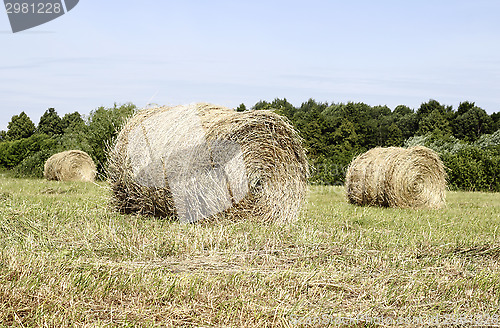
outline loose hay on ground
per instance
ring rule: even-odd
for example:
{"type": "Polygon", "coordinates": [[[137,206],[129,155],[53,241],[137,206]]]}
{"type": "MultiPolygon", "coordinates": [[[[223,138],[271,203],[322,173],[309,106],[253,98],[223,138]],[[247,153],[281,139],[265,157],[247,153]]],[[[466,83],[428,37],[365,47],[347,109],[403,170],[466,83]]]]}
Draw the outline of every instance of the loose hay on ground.
{"type": "Polygon", "coordinates": [[[90,156],[85,152],[78,150],[69,150],[52,155],[46,162],[44,166],[44,176],[47,180],[68,181],[78,181],[91,182],[95,180],[96,172],[97,172],[95,164],[90,156]]]}
{"type": "Polygon", "coordinates": [[[417,146],[406,149],[398,147],[374,148],[355,158],[348,167],[345,184],[348,201],[357,205],[373,205],[389,207],[416,208],[441,208],[445,205],[446,175],[444,166],[437,153],[427,147],[417,146]]]}
{"type": "Polygon", "coordinates": [[[287,120],[271,111],[254,111],[239,113],[226,108],[209,104],[200,103],[182,106],[145,109],[138,113],[125,125],[109,155],[108,175],[112,190],[112,207],[123,213],[138,213],[163,217],[183,217],[190,222],[209,217],[285,222],[295,220],[306,193],[309,171],[307,159],[299,136],[287,120]]]}

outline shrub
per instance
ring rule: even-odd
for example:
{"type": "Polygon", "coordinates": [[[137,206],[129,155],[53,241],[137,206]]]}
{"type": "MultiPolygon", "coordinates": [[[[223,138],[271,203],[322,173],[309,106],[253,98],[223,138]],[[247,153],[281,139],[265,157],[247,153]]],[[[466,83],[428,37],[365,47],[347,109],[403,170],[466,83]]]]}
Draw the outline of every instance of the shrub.
{"type": "Polygon", "coordinates": [[[43,177],[44,165],[48,158],[56,152],[53,150],[42,150],[35,153],[22,160],[13,170],[14,176],[17,177],[26,177],[41,178],[43,177]]]}
{"type": "Polygon", "coordinates": [[[20,164],[25,159],[42,150],[50,150],[58,146],[58,140],[43,134],[36,134],[27,138],[0,143],[0,166],[7,168],[13,168],[20,164]]]}
{"type": "Polygon", "coordinates": [[[472,191],[500,191],[500,130],[495,133],[481,136],[476,142],[472,143],[463,142],[453,137],[439,138],[431,134],[409,138],[405,143],[406,146],[422,145],[430,148],[439,153],[448,171],[448,180],[450,188],[472,191]]]}
{"type": "Polygon", "coordinates": [[[481,149],[477,147],[469,146],[461,149],[455,153],[446,153],[442,155],[444,162],[448,169],[449,183],[451,188],[472,191],[500,191],[500,157],[489,150],[481,149]]]}
{"type": "Polygon", "coordinates": [[[98,173],[100,175],[104,174],[104,169],[106,165],[108,148],[114,141],[121,127],[136,110],[136,106],[130,103],[119,106],[116,104],[111,108],[100,107],[97,109],[91,112],[87,122],[87,142],[90,149],[84,149],[93,159],[97,167],[98,173]]]}

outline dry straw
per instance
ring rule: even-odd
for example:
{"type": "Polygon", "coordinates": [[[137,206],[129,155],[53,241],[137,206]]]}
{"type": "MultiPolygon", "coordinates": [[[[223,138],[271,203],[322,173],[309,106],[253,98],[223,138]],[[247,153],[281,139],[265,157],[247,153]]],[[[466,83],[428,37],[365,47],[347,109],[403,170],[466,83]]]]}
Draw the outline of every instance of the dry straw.
{"type": "Polygon", "coordinates": [[[78,150],[69,150],[52,155],[46,162],[44,166],[44,177],[49,180],[68,181],[80,181],[91,182],[95,180],[96,172],[96,167],[91,157],[85,152],[78,150]]]}
{"type": "Polygon", "coordinates": [[[299,136],[287,120],[271,111],[252,111],[239,113],[223,107],[202,103],[181,106],[163,107],[142,110],[129,120],[120,133],[109,155],[108,174],[112,190],[112,207],[123,213],[137,213],[162,217],[176,217],[184,221],[192,222],[207,218],[248,219],[263,221],[286,222],[295,220],[306,193],[309,171],[307,159],[299,136]]]}
{"type": "Polygon", "coordinates": [[[427,147],[417,146],[406,149],[397,147],[381,148],[374,148],[355,158],[351,163],[347,170],[345,186],[348,199],[351,203],[359,205],[374,205],[388,207],[417,208],[441,208],[445,205],[446,175],[444,166],[437,153],[427,147]]]}

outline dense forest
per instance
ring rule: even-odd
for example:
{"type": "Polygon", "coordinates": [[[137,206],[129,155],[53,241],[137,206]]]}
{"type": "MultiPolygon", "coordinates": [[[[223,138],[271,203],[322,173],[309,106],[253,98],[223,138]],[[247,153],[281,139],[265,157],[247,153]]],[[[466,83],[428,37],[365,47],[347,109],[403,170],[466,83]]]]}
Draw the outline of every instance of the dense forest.
{"type": "MultiPolygon", "coordinates": [[[[314,172],[310,182],[322,184],[343,184],[346,169],[353,157],[374,147],[425,145],[437,151],[440,155],[447,168],[449,185],[453,189],[495,191],[500,191],[500,113],[488,114],[472,102],[466,101],[459,104],[457,110],[433,100],[423,103],[416,111],[402,104],[392,110],[386,106],[372,106],[362,103],[319,103],[311,99],[296,108],[285,99],[276,99],[271,102],[260,101],[251,109],[274,109],[288,118],[300,132],[308,152],[308,156],[314,167],[314,172]]],[[[245,110],[245,105],[241,104],[237,110],[245,110]]]]}
{"type": "MultiPolygon", "coordinates": [[[[435,100],[430,100],[415,110],[403,105],[398,106],[392,110],[386,106],[372,106],[362,103],[321,103],[311,99],[296,107],[284,99],[276,99],[272,102],[260,101],[249,109],[242,103],[236,111],[271,109],[287,117],[298,130],[304,141],[313,170],[311,182],[319,184],[343,184],[346,169],[353,157],[373,147],[425,145],[437,151],[446,165],[450,189],[500,191],[500,113],[489,114],[470,101],[461,102],[456,110],[435,100]]],[[[17,176],[41,177],[45,160],[54,153],[70,149],[80,149],[90,154],[98,165],[99,174],[103,178],[106,161],[106,149],[125,120],[138,109],[134,104],[127,104],[119,106],[115,104],[112,108],[99,107],[84,118],[77,111],[60,117],[54,108],[49,108],[42,116],[36,126],[24,112],[12,117],[7,131],[0,131],[0,167],[11,170],[17,176]]]]}

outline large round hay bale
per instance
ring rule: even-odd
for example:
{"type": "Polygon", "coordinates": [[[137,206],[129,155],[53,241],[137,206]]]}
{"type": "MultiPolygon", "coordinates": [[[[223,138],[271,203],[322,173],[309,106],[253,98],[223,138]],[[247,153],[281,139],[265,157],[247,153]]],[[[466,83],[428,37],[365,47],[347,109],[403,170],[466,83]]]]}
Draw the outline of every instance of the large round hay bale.
{"type": "Polygon", "coordinates": [[[70,181],[78,181],[91,182],[95,180],[96,172],[97,172],[95,164],[90,156],[85,152],[78,150],[69,150],[52,155],[46,162],[44,166],[44,176],[47,180],[70,181]]]}
{"type": "Polygon", "coordinates": [[[112,190],[111,206],[123,213],[137,213],[162,217],[176,217],[183,222],[193,222],[207,218],[250,219],[283,222],[295,220],[306,193],[309,171],[307,159],[299,136],[286,119],[270,111],[252,111],[239,113],[223,107],[202,103],[181,106],[163,107],[142,110],[129,120],[118,135],[116,142],[109,155],[108,174],[112,190]]]}
{"type": "Polygon", "coordinates": [[[345,185],[347,197],[351,203],[359,205],[374,205],[388,207],[417,208],[439,208],[445,205],[446,175],[444,166],[437,153],[427,147],[417,146],[406,149],[398,147],[374,148],[355,158],[347,169],[345,185]]]}

